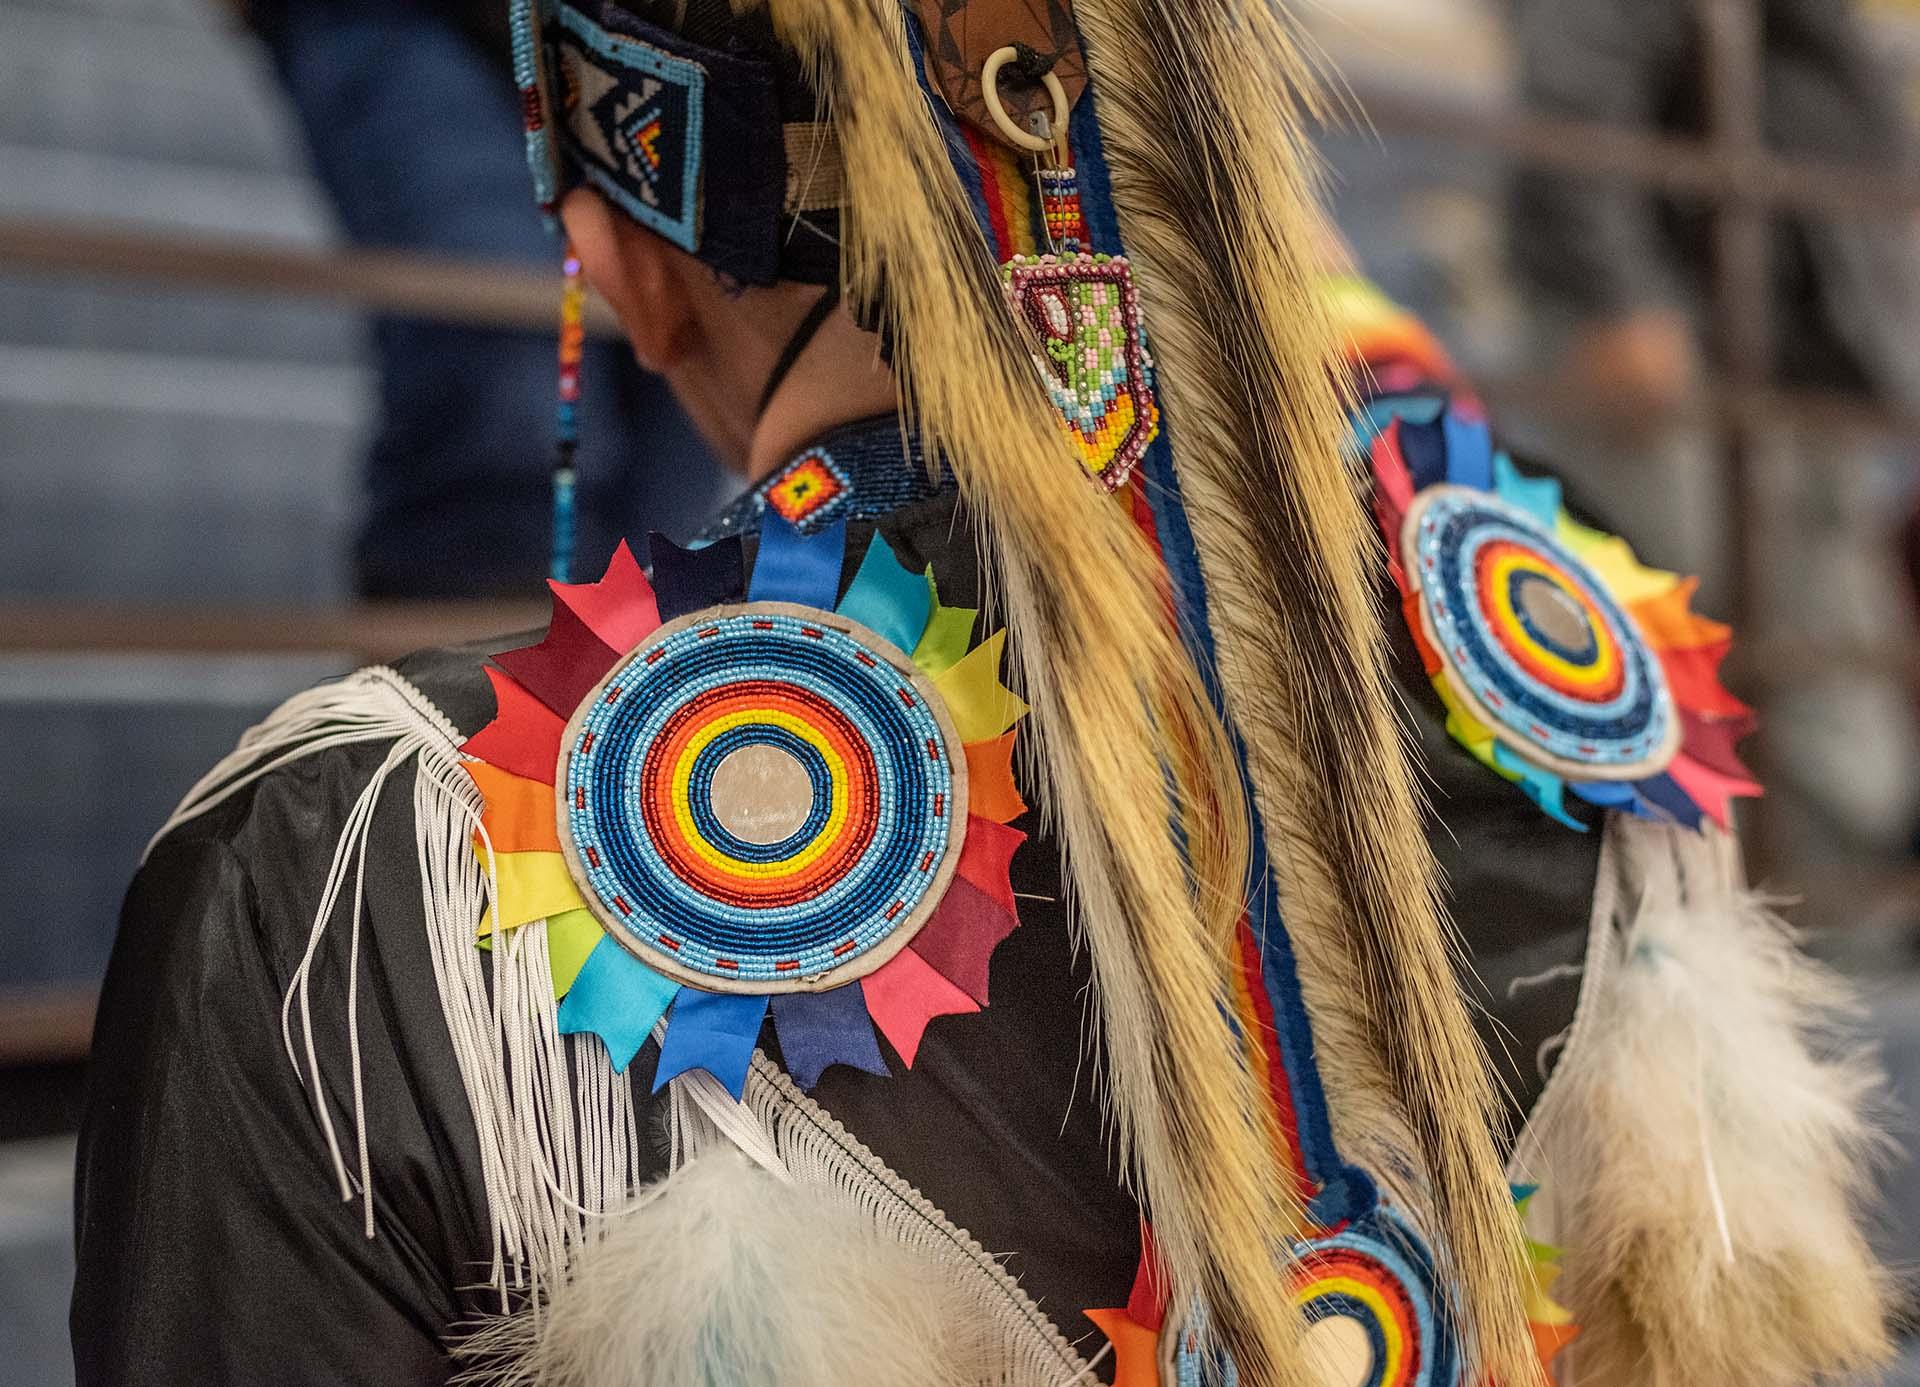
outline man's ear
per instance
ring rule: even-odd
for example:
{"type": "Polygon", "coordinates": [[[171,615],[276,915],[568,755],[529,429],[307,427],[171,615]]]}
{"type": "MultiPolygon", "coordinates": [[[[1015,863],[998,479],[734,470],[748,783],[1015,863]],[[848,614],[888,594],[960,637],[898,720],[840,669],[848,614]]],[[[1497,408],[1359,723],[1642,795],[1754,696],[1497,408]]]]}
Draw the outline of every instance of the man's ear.
{"type": "Polygon", "coordinates": [[[578,186],[565,197],[560,206],[560,216],[588,281],[612,307],[641,364],[654,372],[666,372],[685,354],[693,332],[691,308],[679,278],[678,253],[669,243],[616,210],[597,191],[578,186]]]}

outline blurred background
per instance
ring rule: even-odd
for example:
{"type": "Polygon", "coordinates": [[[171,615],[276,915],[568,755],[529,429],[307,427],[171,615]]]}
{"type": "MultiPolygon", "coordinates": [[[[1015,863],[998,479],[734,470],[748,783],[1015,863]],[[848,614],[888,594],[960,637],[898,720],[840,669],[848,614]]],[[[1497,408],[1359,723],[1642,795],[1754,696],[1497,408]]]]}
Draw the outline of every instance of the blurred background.
{"type": "MultiPolygon", "coordinates": [[[[531,208],[505,51],[504,0],[2,0],[0,26],[0,902],[0,1380],[22,1387],[65,1385],[71,1149],[93,1004],[124,886],[147,838],[193,779],[277,700],[319,678],[422,646],[536,624],[545,557],[558,253],[531,208]]],[[[1771,793],[1743,822],[1755,877],[1786,897],[1814,947],[1862,980],[1895,1072],[1901,1133],[1920,1125],[1920,648],[1914,636],[1920,578],[1920,0],[1297,0],[1338,81],[1340,117],[1323,136],[1330,200],[1365,269],[1434,326],[1473,375],[1521,457],[1547,460],[1652,563],[1703,574],[1702,608],[1741,627],[1729,683],[1770,721],[1748,748],[1771,793]]],[[[621,533],[690,533],[727,489],[656,388],[603,339],[587,361],[580,569],[595,565],[621,533]]],[[[1920,1177],[1890,1172],[1886,1248],[1903,1267],[1920,1258],[1920,1177]]]]}

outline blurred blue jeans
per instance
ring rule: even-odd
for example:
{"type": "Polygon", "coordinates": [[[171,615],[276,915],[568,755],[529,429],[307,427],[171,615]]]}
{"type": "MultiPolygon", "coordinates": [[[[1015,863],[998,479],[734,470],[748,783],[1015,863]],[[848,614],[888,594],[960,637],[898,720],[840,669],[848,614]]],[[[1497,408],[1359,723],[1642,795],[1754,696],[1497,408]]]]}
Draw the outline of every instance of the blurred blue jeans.
{"type": "MultiPolygon", "coordinates": [[[[355,246],[552,266],[558,313],[561,247],[533,202],[516,93],[506,58],[459,24],[456,7],[436,8],[416,0],[282,0],[259,8],[258,23],[307,135],[314,166],[355,246]]],[[[382,409],[366,465],[365,517],[356,547],[356,582],[365,596],[400,597],[516,595],[534,590],[547,565],[556,342],[552,333],[504,331],[383,317],[373,324],[382,409]]],[[[727,486],[661,383],[641,371],[623,344],[594,342],[583,367],[576,576],[595,576],[620,536],[642,542],[649,528],[684,537],[723,499],[727,486]]]]}

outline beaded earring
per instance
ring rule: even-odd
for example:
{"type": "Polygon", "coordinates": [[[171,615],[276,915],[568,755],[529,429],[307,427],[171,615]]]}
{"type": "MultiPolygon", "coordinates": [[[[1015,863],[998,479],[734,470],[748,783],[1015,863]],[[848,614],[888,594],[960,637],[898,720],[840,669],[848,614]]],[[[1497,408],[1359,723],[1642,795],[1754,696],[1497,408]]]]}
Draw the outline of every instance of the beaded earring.
{"type": "Polygon", "coordinates": [[[550,575],[556,582],[570,582],[576,530],[575,499],[576,479],[575,462],[579,433],[578,408],[584,341],[584,286],[579,259],[569,243],[565,252],[558,347],[558,369],[555,450],[552,474],[552,521],[550,575]]]}

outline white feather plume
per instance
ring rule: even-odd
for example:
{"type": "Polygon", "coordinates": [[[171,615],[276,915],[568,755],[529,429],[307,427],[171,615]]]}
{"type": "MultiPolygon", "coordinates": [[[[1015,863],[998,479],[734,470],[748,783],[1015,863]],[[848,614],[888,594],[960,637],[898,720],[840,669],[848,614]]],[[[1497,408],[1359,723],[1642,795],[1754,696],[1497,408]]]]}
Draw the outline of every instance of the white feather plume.
{"type": "Polygon", "coordinates": [[[1590,989],[1577,1043],[1554,1078],[1550,1130],[1541,1133],[1567,1269],[1557,1291],[1583,1330],[1564,1360],[1578,1387],[1694,1387],[1706,1383],[1799,1387],[1874,1365],[1885,1357],[1887,1284],[1861,1229],[1878,1137],[1866,1115],[1881,1084],[1876,1063],[1845,1031],[1856,1010],[1845,984],[1798,949],[1789,930],[1761,899],[1737,887],[1722,840],[1647,825],[1614,826],[1639,903],[1618,923],[1604,985],[1590,989]]]}
{"type": "Polygon", "coordinates": [[[822,1190],[779,1181],[730,1150],[699,1158],[639,1196],[641,1207],[604,1223],[604,1234],[581,1249],[567,1276],[539,1305],[491,1322],[463,1343],[459,1355],[470,1364],[461,1381],[491,1387],[703,1387],[749,1383],[759,1387],[840,1387],[853,1382],[973,1387],[996,1376],[985,1363],[981,1305],[942,1263],[886,1235],[864,1210],[822,1190]]]}

